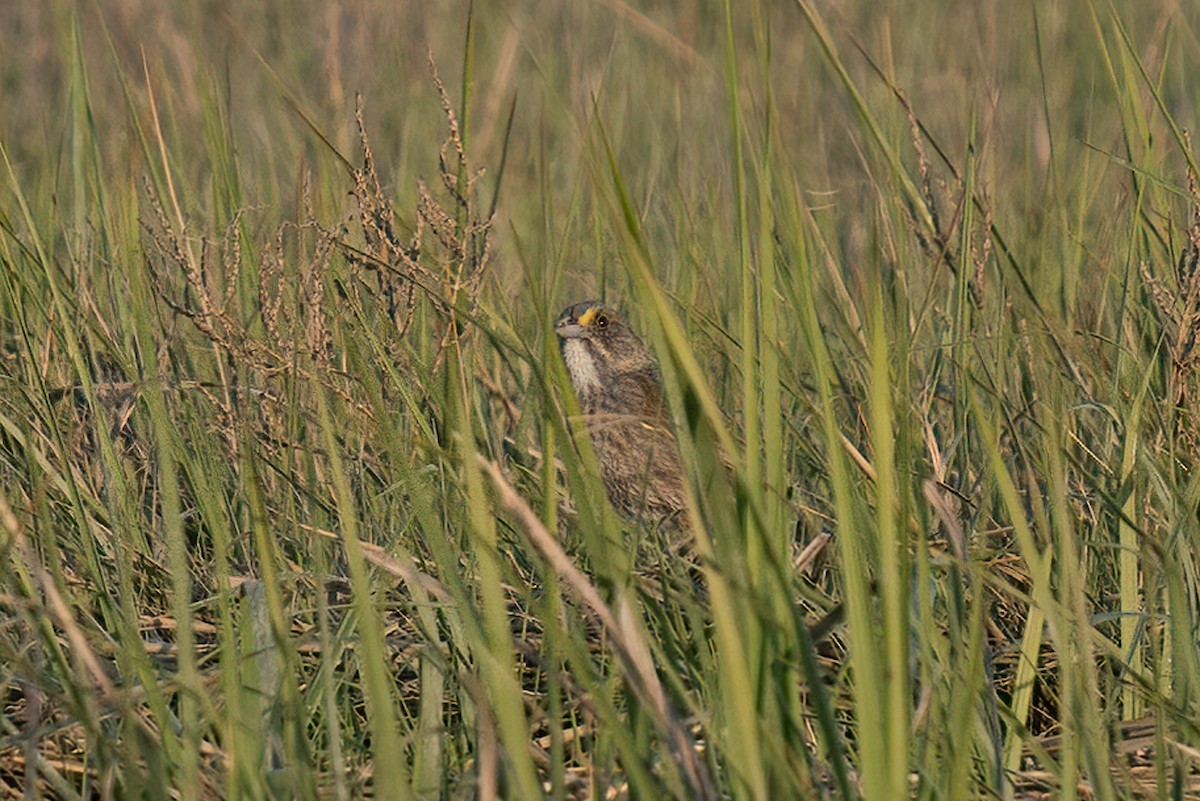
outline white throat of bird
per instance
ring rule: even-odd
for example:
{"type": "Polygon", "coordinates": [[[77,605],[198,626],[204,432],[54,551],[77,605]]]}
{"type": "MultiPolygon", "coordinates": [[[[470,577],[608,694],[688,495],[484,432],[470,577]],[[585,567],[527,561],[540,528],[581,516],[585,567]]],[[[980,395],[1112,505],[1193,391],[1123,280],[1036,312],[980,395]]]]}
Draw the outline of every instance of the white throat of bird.
{"type": "Polygon", "coordinates": [[[601,381],[595,360],[588,345],[582,339],[572,338],[563,341],[563,351],[564,361],[577,392],[580,395],[601,389],[601,381]]]}

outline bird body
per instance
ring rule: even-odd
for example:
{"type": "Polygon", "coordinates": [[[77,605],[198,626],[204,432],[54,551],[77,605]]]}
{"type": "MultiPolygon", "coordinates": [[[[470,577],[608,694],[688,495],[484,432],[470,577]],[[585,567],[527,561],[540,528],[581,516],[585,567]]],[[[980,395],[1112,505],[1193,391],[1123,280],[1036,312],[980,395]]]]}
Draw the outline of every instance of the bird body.
{"type": "Polygon", "coordinates": [[[555,329],[563,358],[595,450],[606,492],[612,505],[626,517],[677,529],[688,528],[682,468],[677,445],[665,403],[658,366],[640,339],[613,310],[594,300],[568,306],[559,317],[555,329]]]}

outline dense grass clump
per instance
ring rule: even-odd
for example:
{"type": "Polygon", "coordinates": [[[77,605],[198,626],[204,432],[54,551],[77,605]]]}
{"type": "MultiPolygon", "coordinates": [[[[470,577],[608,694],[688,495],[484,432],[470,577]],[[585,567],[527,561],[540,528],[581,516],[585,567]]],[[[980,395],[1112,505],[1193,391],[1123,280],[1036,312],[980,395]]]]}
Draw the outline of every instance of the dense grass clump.
{"type": "Polygon", "coordinates": [[[1200,478],[1200,180],[1193,148],[1200,49],[1196,9],[1151,1],[1012,6],[950,3],[475,4],[397,10],[392,3],[265,2],[243,8],[103,0],[13,6],[0,40],[0,504],[0,794],[5,798],[277,798],[742,799],[1186,798],[1200,795],[1200,478]],[[690,541],[619,518],[610,507],[550,326],[561,307],[596,296],[620,306],[657,355],[688,476],[690,541]]]}

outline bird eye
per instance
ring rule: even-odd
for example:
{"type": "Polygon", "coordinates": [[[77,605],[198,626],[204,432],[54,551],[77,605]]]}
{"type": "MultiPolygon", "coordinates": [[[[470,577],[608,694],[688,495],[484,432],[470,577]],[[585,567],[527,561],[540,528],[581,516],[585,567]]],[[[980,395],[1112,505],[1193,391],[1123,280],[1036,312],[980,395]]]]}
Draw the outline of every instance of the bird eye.
{"type": "Polygon", "coordinates": [[[603,313],[599,313],[595,319],[595,325],[598,329],[602,329],[606,328],[609,322],[607,315],[603,313]]]}

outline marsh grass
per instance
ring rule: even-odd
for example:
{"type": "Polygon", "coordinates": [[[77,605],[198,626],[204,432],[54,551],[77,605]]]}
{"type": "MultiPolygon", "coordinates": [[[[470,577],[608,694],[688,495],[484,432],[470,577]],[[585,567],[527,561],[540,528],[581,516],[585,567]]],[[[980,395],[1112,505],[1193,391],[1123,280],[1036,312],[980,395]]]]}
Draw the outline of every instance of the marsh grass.
{"type": "Polygon", "coordinates": [[[302,1],[201,17],[180,6],[118,2],[14,10],[0,129],[0,529],[0,790],[5,797],[112,798],[1185,798],[1200,794],[1197,625],[1196,326],[1200,316],[1200,192],[1191,141],[1197,49],[1192,11],[1144,3],[966,12],[951,2],[831,9],[799,0],[791,5],[523,7],[479,2],[452,14],[366,3],[352,11],[302,1]],[[607,503],[550,326],[559,308],[592,295],[620,304],[658,356],[689,479],[690,542],[620,520],[607,503]]]}

